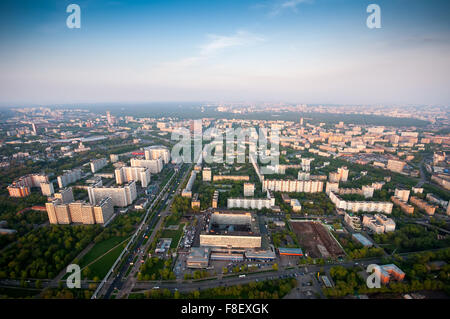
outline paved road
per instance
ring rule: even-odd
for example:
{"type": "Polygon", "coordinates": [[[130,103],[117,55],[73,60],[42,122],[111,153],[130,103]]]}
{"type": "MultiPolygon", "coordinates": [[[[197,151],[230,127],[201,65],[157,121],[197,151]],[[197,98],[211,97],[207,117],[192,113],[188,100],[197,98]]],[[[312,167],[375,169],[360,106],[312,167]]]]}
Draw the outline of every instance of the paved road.
{"type": "MultiPolygon", "coordinates": [[[[152,242],[162,224],[163,218],[170,213],[162,210],[168,206],[173,202],[173,196],[165,196],[158,209],[153,215],[147,225],[144,225],[145,231],[139,239],[137,244],[132,252],[128,256],[126,261],[106,291],[104,298],[109,298],[116,287],[119,292],[116,298],[121,298],[127,295],[132,289],[136,281],[135,274],[139,270],[141,263],[140,261],[145,257],[144,255],[147,249],[152,242]],[[151,228],[153,230],[144,246],[143,245],[145,236],[148,235],[151,228]],[[136,264],[130,265],[130,264],[137,255],[136,264]],[[125,275],[129,272],[126,281],[125,279],[125,275]],[[129,271],[130,266],[133,268],[129,271]]],[[[172,191],[179,188],[183,184],[182,180],[187,176],[188,171],[185,166],[183,166],[175,179],[175,182],[169,185],[169,191],[165,194],[173,194],[172,191]]]]}

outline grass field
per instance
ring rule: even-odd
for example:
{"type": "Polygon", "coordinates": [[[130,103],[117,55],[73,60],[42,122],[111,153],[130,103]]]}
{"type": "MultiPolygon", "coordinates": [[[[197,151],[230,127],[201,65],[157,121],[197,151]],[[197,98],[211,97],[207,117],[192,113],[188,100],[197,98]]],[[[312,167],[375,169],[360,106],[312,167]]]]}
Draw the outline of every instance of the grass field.
{"type": "Polygon", "coordinates": [[[82,268],[84,267],[105,253],[112,248],[117,245],[125,239],[124,237],[112,237],[104,241],[98,243],[94,245],[94,247],[87,253],[83,257],[80,261],[80,267],[82,268]]]}
{"type": "Polygon", "coordinates": [[[161,238],[172,238],[172,240],[170,248],[176,248],[181,237],[183,233],[184,225],[185,224],[180,224],[180,228],[179,226],[178,230],[164,230],[161,236],[161,238]]]}
{"type": "Polygon", "coordinates": [[[90,271],[88,276],[89,280],[95,277],[103,278],[118,257],[122,251],[126,244],[126,240],[123,244],[118,245],[126,239],[123,237],[112,237],[95,245],[82,259],[80,262],[81,269],[88,265],[90,271]],[[111,251],[93,263],[89,264],[104,254],[111,249],[111,251]],[[111,248],[116,247],[113,249],[111,248]]]}

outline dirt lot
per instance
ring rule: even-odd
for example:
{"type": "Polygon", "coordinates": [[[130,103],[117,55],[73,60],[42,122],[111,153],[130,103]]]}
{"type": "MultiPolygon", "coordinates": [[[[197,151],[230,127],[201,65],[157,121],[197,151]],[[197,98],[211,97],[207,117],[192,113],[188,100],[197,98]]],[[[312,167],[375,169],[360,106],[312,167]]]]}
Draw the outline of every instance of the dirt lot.
{"type": "Polygon", "coordinates": [[[299,239],[300,245],[305,251],[307,254],[313,258],[322,258],[332,257],[334,258],[345,254],[336,241],[329,233],[320,223],[316,222],[311,222],[291,222],[292,229],[299,239]]]}

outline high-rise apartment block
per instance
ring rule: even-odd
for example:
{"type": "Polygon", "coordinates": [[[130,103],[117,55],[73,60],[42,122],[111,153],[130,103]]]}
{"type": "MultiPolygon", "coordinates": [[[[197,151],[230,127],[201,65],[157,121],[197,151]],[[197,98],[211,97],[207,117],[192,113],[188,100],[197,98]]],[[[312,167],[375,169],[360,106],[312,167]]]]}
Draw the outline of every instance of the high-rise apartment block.
{"type": "Polygon", "coordinates": [[[90,164],[92,173],[96,173],[97,172],[107,165],[107,161],[106,158],[102,158],[100,159],[92,160],[90,164]]]}
{"type": "Polygon", "coordinates": [[[24,197],[30,195],[32,187],[40,187],[42,183],[49,183],[49,179],[47,175],[39,174],[30,174],[21,177],[13,182],[12,184],[7,187],[10,197],[24,197]]]}
{"type": "Polygon", "coordinates": [[[81,179],[82,175],[82,173],[80,169],[75,169],[73,170],[65,172],[63,175],[57,177],[57,180],[59,188],[63,188],[70,184],[75,182],[81,179]]]}
{"type": "Polygon", "coordinates": [[[170,152],[168,148],[164,146],[159,145],[157,146],[151,146],[144,149],[145,159],[147,160],[151,160],[162,159],[164,165],[169,163],[170,159],[170,152]]]}
{"type": "Polygon", "coordinates": [[[119,185],[132,181],[140,181],[143,188],[147,187],[150,182],[151,177],[150,170],[144,167],[125,167],[125,166],[115,170],[115,174],[116,182],[119,185]]]}
{"type": "Polygon", "coordinates": [[[52,182],[47,182],[49,183],[41,183],[40,185],[42,193],[42,195],[47,196],[51,196],[53,195],[55,191],[54,192],[54,187],[52,182]]]}
{"type": "Polygon", "coordinates": [[[125,207],[132,204],[133,201],[137,198],[136,183],[134,180],[120,187],[88,187],[89,202],[92,204],[96,203],[107,197],[111,197],[113,206],[121,207],[125,207]]]}
{"type": "Polygon", "coordinates": [[[132,167],[144,167],[149,169],[151,174],[156,174],[161,172],[163,168],[163,161],[160,157],[159,159],[131,159],[130,163],[132,167]]]}

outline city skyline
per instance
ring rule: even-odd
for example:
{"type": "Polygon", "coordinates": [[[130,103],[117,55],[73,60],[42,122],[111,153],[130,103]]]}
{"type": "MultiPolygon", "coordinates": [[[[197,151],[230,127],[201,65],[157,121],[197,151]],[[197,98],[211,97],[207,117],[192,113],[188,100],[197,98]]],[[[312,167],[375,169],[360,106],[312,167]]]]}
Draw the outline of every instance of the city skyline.
{"type": "Polygon", "coordinates": [[[66,25],[68,1],[42,1],[38,4],[28,1],[6,1],[1,4],[0,38],[7,49],[0,52],[0,64],[3,71],[0,77],[0,105],[9,106],[90,103],[138,103],[158,101],[287,101],[312,104],[352,104],[449,105],[450,29],[446,17],[449,7],[447,1],[376,1],[381,8],[382,29],[369,29],[366,25],[368,1],[306,1],[286,0],[282,1],[198,1],[191,3],[180,1],[151,2],[141,1],[77,1],[81,8],[81,29],[68,29],[66,25]]]}

